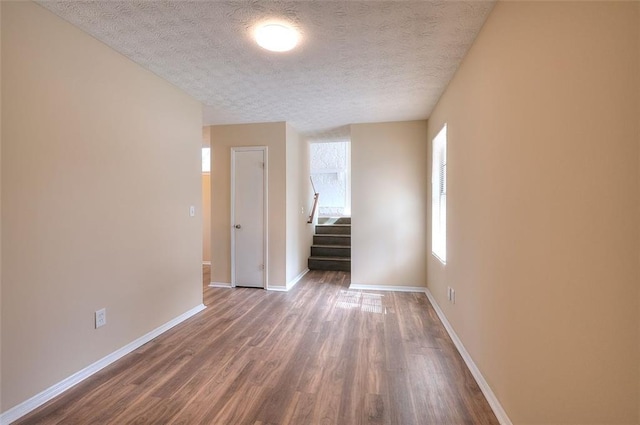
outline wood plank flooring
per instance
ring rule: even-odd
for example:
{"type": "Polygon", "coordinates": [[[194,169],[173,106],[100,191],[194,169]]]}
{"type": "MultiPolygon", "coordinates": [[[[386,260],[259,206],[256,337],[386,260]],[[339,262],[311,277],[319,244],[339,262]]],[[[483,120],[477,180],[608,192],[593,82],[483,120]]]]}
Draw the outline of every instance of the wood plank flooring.
{"type": "MultiPolygon", "coordinates": [[[[499,424],[424,294],[365,291],[348,291],[350,273],[312,271],[288,293],[245,288],[228,289],[204,287],[206,310],[174,328],[88,379],[17,422],[21,424],[144,424],[273,425],[438,424],[499,424]]],[[[205,268],[204,283],[210,281],[205,268]]]]}

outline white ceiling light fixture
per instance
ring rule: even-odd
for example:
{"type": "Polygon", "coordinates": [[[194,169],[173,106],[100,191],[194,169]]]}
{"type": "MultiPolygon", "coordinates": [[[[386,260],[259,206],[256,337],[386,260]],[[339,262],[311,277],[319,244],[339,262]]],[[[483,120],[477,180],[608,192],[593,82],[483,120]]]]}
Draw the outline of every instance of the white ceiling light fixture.
{"type": "Polygon", "coordinates": [[[255,38],[258,45],[267,50],[277,52],[283,52],[291,50],[298,44],[299,38],[297,31],[290,27],[280,24],[275,24],[271,23],[260,26],[255,32],[255,38]]]}

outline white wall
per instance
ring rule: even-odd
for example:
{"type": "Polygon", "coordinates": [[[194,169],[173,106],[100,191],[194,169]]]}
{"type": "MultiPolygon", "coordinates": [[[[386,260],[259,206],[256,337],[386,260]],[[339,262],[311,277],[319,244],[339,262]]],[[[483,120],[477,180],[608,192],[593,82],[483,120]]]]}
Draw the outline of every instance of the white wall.
{"type": "Polygon", "coordinates": [[[639,3],[633,2],[498,2],[429,120],[429,141],[446,121],[448,125],[448,251],[446,267],[428,254],[429,288],[514,424],[638,424],[640,351],[638,334],[639,248],[638,222],[639,192],[639,3]],[[447,302],[447,285],[456,289],[456,305],[447,302]]]}
{"type": "Polygon", "coordinates": [[[426,120],[370,124],[351,125],[352,219],[352,274],[351,279],[354,284],[370,285],[412,286],[417,287],[426,286],[426,238],[427,192],[429,184],[427,126],[426,120]]]}
{"type": "Polygon", "coordinates": [[[201,105],[179,90],[32,2],[2,2],[1,30],[2,46],[2,156],[1,160],[2,276],[1,322],[2,356],[2,408],[3,412],[202,303],[200,189],[201,105]],[[94,311],[106,306],[108,325],[94,330],[94,311]],[[189,217],[189,205],[196,205],[197,217],[189,217]]]}
{"type": "Polygon", "coordinates": [[[312,242],[313,226],[307,223],[311,208],[313,195],[309,179],[309,143],[305,140],[301,139],[298,133],[287,123],[286,130],[286,166],[287,170],[286,181],[286,209],[287,213],[286,222],[287,235],[286,240],[286,282],[289,283],[301,273],[307,269],[307,260],[310,254],[310,247],[312,242]]]}

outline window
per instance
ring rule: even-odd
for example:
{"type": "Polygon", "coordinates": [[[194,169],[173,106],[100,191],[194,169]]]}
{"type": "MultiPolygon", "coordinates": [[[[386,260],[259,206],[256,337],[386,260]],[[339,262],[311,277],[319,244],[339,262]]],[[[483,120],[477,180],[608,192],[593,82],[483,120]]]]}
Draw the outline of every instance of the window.
{"type": "Polygon", "coordinates": [[[202,172],[205,173],[209,173],[210,171],[210,163],[211,155],[210,148],[208,147],[203,147],[202,150],[202,172]]]}
{"type": "Polygon", "coordinates": [[[442,263],[446,263],[446,194],[447,190],[446,185],[446,165],[447,129],[446,123],[433,140],[432,165],[432,252],[442,263]]]}

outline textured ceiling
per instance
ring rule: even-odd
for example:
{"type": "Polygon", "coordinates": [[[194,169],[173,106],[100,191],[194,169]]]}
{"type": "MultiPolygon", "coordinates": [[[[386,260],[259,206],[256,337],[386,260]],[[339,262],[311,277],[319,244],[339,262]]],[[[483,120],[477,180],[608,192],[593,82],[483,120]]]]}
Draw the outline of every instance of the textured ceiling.
{"type": "Polygon", "coordinates": [[[287,121],[300,131],[315,139],[340,139],[351,123],[426,119],[472,43],[494,4],[490,1],[254,1],[39,1],[40,4],[203,102],[205,124],[222,124],[287,121]],[[302,40],[298,48],[288,53],[270,53],[258,47],[251,37],[255,25],[270,20],[289,22],[301,32],[302,40]]]}

